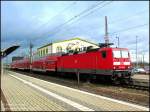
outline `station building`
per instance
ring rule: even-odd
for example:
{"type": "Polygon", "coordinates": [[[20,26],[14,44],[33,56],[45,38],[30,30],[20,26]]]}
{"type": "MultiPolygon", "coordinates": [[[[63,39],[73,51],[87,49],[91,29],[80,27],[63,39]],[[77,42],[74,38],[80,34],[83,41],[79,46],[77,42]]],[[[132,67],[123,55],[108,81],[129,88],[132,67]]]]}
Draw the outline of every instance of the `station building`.
{"type": "Polygon", "coordinates": [[[86,40],[79,38],[74,38],[67,40],[59,41],[52,43],[46,44],[48,45],[41,46],[41,47],[37,49],[37,53],[39,57],[41,57],[49,54],[58,53],[67,53],[67,52],[76,50],[79,51],[84,49],[88,47],[90,47],[94,49],[95,48],[99,48],[98,44],[90,42],[86,40]]]}

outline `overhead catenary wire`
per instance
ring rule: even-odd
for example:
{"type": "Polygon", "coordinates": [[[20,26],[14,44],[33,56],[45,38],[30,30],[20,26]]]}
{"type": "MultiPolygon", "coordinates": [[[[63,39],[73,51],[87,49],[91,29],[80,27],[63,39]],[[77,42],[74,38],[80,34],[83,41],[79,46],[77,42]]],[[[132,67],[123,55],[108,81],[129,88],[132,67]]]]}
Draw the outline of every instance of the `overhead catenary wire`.
{"type": "Polygon", "coordinates": [[[131,18],[137,15],[142,14],[147,10],[143,10],[139,12],[138,12],[131,16],[128,16],[124,18],[119,18],[121,19],[114,20],[110,22],[108,22],[108,24],[112,24],[118,22],[120,22],[120,20],[126,20],[127,18],[131,18]]]}
{"type": "MultiPolygon", "coordinates": [[[[76,4],[76,1],[70,4],[62,10],[56,14],[56,15],[51,18],[46,22],[44,24],[40,25],[41,26],[33,30],[28,34],[26,35],[29,36],[34,32],[36,32],[42,27],[48,26],[49,21],[50,21],[54,18],[61,14],[65,11],[69,9],[71,7],[76,4]]],[[[27,43],[31,43],[32,39],[31,37],[31,39],[27,41],[27,43]]],[[[34,44],[34,46],[35,46],[35,45],[34,44]]]]}
{"type": "Polygon", "coordinates": [[[61,14],[62,14],[67,10],[71,8],[72,6],[76,4],[76,2],[73,2],[73,3],[69,5],[69,6],[65,8],[57,14],[50,19],[45,23],[39,27],[39,28],[47,26],[51,23],[49,22],[53,20],[51,19],[53,19],[61,14]]]}
{"type": "MultiPolygon", "coordinates": [[[[112,32],[114,33],[109,33],[110,36],[111,34],[111,36],[116,34],[122,32],[134,29],[146,26],[147,25],[149,25],[149,23],[144,23],[146,24],[138,25],[124,29],[118,31],[112,32]]],[[[110,37],[112,42],[116,41],[115,40],[115,38],[111,37],[110,37]]]]}
{"type": "MultiPolygon", "coordinates": [[[[79,17],[83,14],[98,6],[102,4],[104,1],[100,1],[102,2],[95,4],[97,5],[92,5],[90,8],[86,9],[78,14],[74,16],[70,19],[60,25],[57,26],[50,31],[42,33],[42,34],[35,38],[37,39],[38,37],[42,37],[40,36],[48,33],[51,32],[58,33],[57,32],[56,30],[60,29],[62,27],[72,21],[78,17],[79,17]]],[[[52,35],[53,33],[50,34],[52,35]]]]}
{"type": "MultiPolygon", "coordinates": [[[[119,22],[123,20],[126,20],[127,18],[131,18],[144,13],[146,10],[145,9],[139,12],[136,12],[135,14],[131,16],[132,15],[128,16],[124,17],[126,18],[120,18],[116,20],[114,20],[108,23],[109,24],[113,24],[117,22],[119,22]]],[[[88,14],[86,14],[85,16],[81,16],[84,17],[90,14],[89,12],[88,14]]],[[[70,29],[61,29],[63,30],[67,30],[68,31],[70,29]]],[[[59,32],[54,33],[56,34],[57,33],[58,35],[59,32]]],[[[91,13],[93,13],[92,10],[91,13]]],[[[105,5],[107,5],[106,3],[105,5]]],[[[74,20],[74,22],[75,22],[75,21],[74,20]]],[[[69,25],[70,25],[70,24],[69,23],[69,25]]],[[[72,25],[72,24],[71,23],[71,25],[72,25]]]]}
{"type": "MultiPolygon", "coordinates": [[[[80,15],[81,15],[89,11],[90,10],[100,5],[100,4],[103,3],[104,1],[99,2],[91,6],[90,8],[88,8],[71,18],[72,18],[67,21],[65,23],[62,24],[57,26],[51,30],[57,30],[58,28],[60,28],[70,22],[70,21],[74,20],[75,18],[80,17],[80,15]]],[[[36,36],[34,38],[32,38],[32,40],[36,41],[36,40],[41,39],[41,38],[38,37],[40,37],[43,36],[44,34],[49,33],[50,31],[47,32],[45,33],[45,32],[41,34],[39,36],[36,36]],[[36,39],[35,38],[36,38],[36,39]],[[35,40],[34,39],[35,39],[35,40]]],[[[56,32],[57,33],[57,32],[56,32]]]]}
{"type": "MultiPolygon", "coordinates": [[[[57,31],[52,35],[57,34],[58,34],[59,31],[64,30],[62,29],[57,31]]],[[[62,27],[66,25],[67,23],[66,24],[62,26],[62,27]]],[[[61,27],[60,25],[59,30],[61,27]]],[[[115,32],[115,33],[119,33],[117,32],[115,32]]],[[[83,15],[82,17],[84,17],[83,15]]],[[[123,32],[122,30],[121,32],[123,32]]],[[[111,35],[113,35],[112,33],[111,35]]],[[[69,22],[68,21],[68,23],[69,23],[69,22]]],[[[113,32],[113,33],[114,33],[114,32],[113,32]]]]}
{"type": "Polygon", "coordinates": [[[120,22],[121,22],[125,20],[130,19],[136,16],[138,16],[142,14],[146,13],[146,9],[143,10],[139,12],[134,13],[136,14],[128,15],[128,16],[117,19],[113,20],[108,22],[108,24],[113,24],[117,22],[117,23],[120,22]]]}
{"type": "Polygon", "coordinates": [[[114,35],[114,34],[126,31],[133,29],[134,29],[146,26],[147,25],[149,25],[149,23],[147,23],[143,24],[134,26],[124,29],[119,30],[108,34],[110,35],[114,35]]]}
{"type": "MultiPolygon", "coordinates": [[[[73,22],[72,24],[68,24],[71,25],[75,23],[75,22],[80,20],[80,19],[89,15],[93,13],[95,11],[93,10],[88,13],[82,16],[74,21],[73,22]]],[[[111,1],[107,3],[102,5],[101,7],[96,7],[96,8],[100,9],[98,8],[102,8],[107,5],[111,3],[113,1],[111,1]]],[[[53,35],[57,33],[57,35],[59,31],[55,33],[52,35],[55,36],[53,35]]],[[[63,30],[65,29],[60,29],[63,30]]],[[[95,8],[95,10],[96,10],[96,9],[95,8]]]]}
{"type": "Polygon", "coordinates": [[[70,8],[77,3],[75,2],[77,1],[74,2],[70,4],[59,12],[52,17],[47,21],[35,29],[33,30],[28,34],[27,35],[27,36],[31,36],[29,35],[32,34],[32,33],[37,31],[43,27],[44,27],[48,26],[50,21],[56,17],[64,12],[70,8]]]}
{"type": "MultiPolygon", "coordinates": [[[[60,29],[60,27],[62,27],[71,22],[71,21],[73,21],[74,24],[74,22],[80,20],[82,17],[88,16],[89,14],[93,13],[94,11],[91,9],[91,10],[89,10],[90,12],[87,13],[86,15],[82,16],[83,14],[81,15],[81,13],[80,14],[81,17],[78,18],[78,19],[76,19],[77,16],[74,16],[75,18],[72,19],[72,20],[68,21],[64,24],[63,25],[58,27],[59,29],[56,29],[57,31],[54,32],[54,33],[51,33],[51,35],[53,35],[54,36],[55,34],[58,34],[61,31],[64,30],[66,28],[60,29]],[[74,19],[76,19],[75,21],[74,19]],[[92,10],[92,11],[91,11],[92,10]],[[74,21],[73,20],[74,20],[74,21]]],[[[102,5],[101,5],[101,7],[95,7],[94,10],[97,8],[103,8],[105,6],[109,4],[113,1],[108,2],[102,5]]],[[[73,25],[71,24],[71,25],[73,25]]],[[[85,13],[84,13],[85,14],[85,13]]],[[[70,24],[69,24],[70,25],[70,24]]],[[[48,33],[48,32],[47,32],[48,33]]]]}

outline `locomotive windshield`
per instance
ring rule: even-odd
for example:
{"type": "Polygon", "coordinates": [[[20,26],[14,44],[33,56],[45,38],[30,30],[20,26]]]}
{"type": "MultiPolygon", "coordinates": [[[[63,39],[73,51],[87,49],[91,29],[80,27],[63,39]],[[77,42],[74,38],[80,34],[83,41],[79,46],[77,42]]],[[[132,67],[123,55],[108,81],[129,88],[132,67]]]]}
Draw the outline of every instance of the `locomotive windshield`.
{"type": "Polygon", "coordinates": [[[128,58],[129,56],[129,55],[128,51],[124,50],[116,50],[114,51],[113,52],[113,57],[116,58],[128,58]]]}
{"type": "Polygon", "coordinates": [[[128,58],[129,56],[129,55],[128,51],[123,50],[121,51],[122,57],[123,58],[128,58]]]}
{"type": "Polygon", "coordinates": [[[121,54],[120,51],[113,51],[113,57],[116,58],[121,58],[121,54]]]}

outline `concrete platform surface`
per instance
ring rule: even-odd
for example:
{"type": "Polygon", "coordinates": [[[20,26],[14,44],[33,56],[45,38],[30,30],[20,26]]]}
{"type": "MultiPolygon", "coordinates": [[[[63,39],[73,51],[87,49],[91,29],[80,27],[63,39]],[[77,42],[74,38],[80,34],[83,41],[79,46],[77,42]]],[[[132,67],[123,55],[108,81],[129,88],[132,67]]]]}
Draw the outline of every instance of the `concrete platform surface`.
{"type": "Polygon", "coordinates": [[[17,110],[21,111],[28,110],[32,111],[33,110],[45,110],[52,111],[50,110],[57,111],[70,110],[79,111],[77,110],[86,111],[136,111],[147,111],[150,109],[145,107],[133,104],[126,102],[113,99],[93,94],[75,89],[67,87],[53,83],[45,81],[35,78],[20,74],[21,73],[10,72],[10,71],[6,73],[8,74],[2,75],[2,90],[7,100],[11,110],[17,110]]]}

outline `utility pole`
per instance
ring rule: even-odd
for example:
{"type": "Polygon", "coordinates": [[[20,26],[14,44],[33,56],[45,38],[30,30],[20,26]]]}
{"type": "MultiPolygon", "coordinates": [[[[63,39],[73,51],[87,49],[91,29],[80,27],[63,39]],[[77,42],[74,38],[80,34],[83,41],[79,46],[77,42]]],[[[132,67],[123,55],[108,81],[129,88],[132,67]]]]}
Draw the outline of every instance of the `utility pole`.
{"type": "Polygon", "coordinates": [[[3,73],[3,59],[1,59],[1,73],[3,76],[4,71],[3,73]]]}
{"type": "Polygon", "coordinates": [[[144,53],[142,54],[143,58],[143,68],[145,64],[144,63],[144,53]]]}
{"type": "Polygon", "coordinates": [[[108,31],[107,18],[107,16],[105,16],[105,43],[108,45],[109,42],[108,31]]]}
{"type": "Polygon", "coordinates": [[[119,40],[119,36],[116,35],[116,37],[118,41],[118,49],[119,47],[119,42],[120,44],[119,40]]]}
{"type": "Polygon", "coordinates": [[[138,67],[138,62],[137,57],[138,59],[137,54],[137,40],[138,36],[136,36],[136,67],[138,67]]]}
{"type": "Polygon", "coordinates": [[[29,45],[30,51],[30,71],[32,67],[32,51],[33,45],[30,40],[30,47],[29,45]]]}
{"type": "Polygon", "coordinates": [[[80,81],[80,75],[79,71],[76,72],[78,83],[78,87],[79,89],[80,81]]]}

